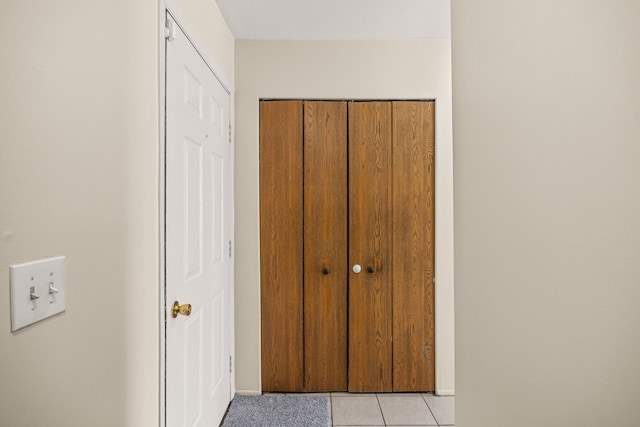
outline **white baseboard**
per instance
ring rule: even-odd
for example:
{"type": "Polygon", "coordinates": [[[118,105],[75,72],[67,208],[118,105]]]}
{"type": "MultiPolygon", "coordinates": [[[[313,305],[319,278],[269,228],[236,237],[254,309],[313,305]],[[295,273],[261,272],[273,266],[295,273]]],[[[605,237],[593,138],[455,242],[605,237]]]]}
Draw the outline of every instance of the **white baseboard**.
{"type": "MultiPolygon", "coordinates": [[[[236,394],[240,395],[253,396],[261,395],[262,393],[261,391],[251,390],[236,390],[236,394]]],[[[439,389],[434,392],[438,396],[454,396],[455,394],[455,390],[445,390],[439,389]]]]}
{"type": "Polygon", "coordinates": [[[261,395],[262,394],[261,391],[249,390],[236,390],[236,394],[240,395],[253,396],[261,395]]]}

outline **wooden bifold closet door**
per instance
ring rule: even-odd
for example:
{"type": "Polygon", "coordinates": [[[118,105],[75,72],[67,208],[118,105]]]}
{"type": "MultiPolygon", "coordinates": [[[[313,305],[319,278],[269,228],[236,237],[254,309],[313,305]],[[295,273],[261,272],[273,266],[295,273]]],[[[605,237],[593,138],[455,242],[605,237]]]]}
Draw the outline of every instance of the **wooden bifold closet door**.
{"type": "Polygon", "coordinates": [[[264,391],[428,391],[434,390],[433,324],[434,196],[433,144],[434,126],[433,101],[390,101],[362,102],[293,100],[289,101],[261,101],[260,106],[260,191],[262,366],[262,387],[264,391]]]}

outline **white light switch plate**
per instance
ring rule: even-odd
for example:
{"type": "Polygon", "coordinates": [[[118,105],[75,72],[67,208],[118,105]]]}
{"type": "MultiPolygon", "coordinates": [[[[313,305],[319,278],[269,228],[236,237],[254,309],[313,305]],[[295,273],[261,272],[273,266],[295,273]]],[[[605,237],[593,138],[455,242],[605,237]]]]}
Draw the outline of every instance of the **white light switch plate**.
{"type": "Polygon", "coordinates": [[[11,312],[11,328],[13,332],[66,310],[65,256],[61,256],[10,266],[11,312]]]}

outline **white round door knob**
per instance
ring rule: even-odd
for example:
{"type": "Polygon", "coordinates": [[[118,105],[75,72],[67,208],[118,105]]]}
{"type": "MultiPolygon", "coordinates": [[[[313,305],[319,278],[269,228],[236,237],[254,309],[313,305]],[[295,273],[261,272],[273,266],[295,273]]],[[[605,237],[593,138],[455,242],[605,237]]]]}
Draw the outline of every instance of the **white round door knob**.
{"type": "Polygon", "coordinates": [[[357,274],[361,272],[361,266],[359,264],[355,264],[352,268],[352,271],[357,274]]]}

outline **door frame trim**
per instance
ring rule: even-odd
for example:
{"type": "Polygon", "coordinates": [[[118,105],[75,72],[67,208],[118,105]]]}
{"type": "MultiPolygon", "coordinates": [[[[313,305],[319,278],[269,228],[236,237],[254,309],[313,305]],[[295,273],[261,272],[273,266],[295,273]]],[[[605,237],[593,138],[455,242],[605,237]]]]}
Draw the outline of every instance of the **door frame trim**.
{"type": "MultiPolygon", "coordinates": [[[[174,21],[181,29],[218,81],[229,95],[230,103],[229,108],[230,136],[229,158],[230,176],[235,177],[234,157],[235,139],[234,131],[235,127],[235,89],[215,59],[208,55],[203,43],[197,37],[188,24],[187,20],[172,0],[158,0],[158,118],[158,156],[159,160],[158,169],[158,197],[159,201],[158,210],[159,272],[158,295],[159,373],[158,395],[159,407],[159,427],[166,427],[166,291],[166,256],[165,243],[166,226],[165,222],[166,208],[166,199],[165,195],[166,187],[166,136],[165,132],[166,124],[166,52],[165,23],[167,15],[171,16],[174,21]]],[[[235,276],[235,255],[233,255],[231,273],[231,325],[230,350],[232,359],[235,363],[235,326],[234,322],[235,310],[234,302],[235,276]]],[[[233,182],[230,194],[231,212],[231,238],[235,247],[235,216],[234,209],[235,203],[234,186],[233,182]]],[[[230,374],[231,395],[235,394],[235,365],[230,374]]]]}

